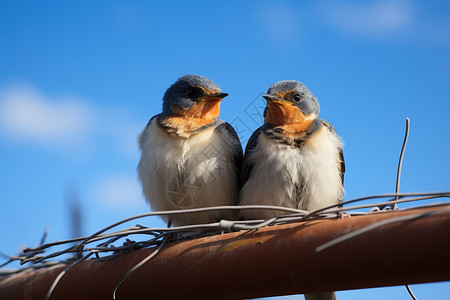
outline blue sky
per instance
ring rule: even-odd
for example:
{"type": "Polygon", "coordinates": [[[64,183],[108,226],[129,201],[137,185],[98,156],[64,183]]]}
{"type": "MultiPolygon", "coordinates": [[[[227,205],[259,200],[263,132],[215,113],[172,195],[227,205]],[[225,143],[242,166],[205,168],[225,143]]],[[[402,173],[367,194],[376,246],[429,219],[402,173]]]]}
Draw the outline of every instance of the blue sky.
{"type": "MultiPolygon", "coordinates": [[[[450,4],[446,1],[381,0],[377,1],[229,1],[225,2],[181,1],[0,1],[0,236],[0,251],[13,255],[24,245],[31,246],[37,244],[46,226],[51,230],[48,240],[61,240],[70,237],[69,197],[77,197],[82,205],[84,234],[88,234],[115,221],[150,210],[142,198],[136,176],[136,167],[139,155],[135,139],[150,117],[160,112],[162,95],[167,87],[183,74],[199,74],[210,78],[231,95],[222,102],[221,118],[233,124],[238,131],[244,146],[252,131],[261,125],[262,99],[259,95],[279,80],[294,79],[304,82],[317,97],[321,105],[321,117],[331,122],[344,140],[347,171],[345,179],[346,199],[394,191],[397,162],[403,137],[406,117],[411,118],[411,133],[404,160],[401,187],[404,192],[450,190],[450,124],[449,120],[450,70],[450,4]]],[[[339,299],[410,299],[403,287],[338,292],[339,299]]],[[[412,286],[419,298],[445,299],[450,293],[449,282],[412,286]]],[[[147,226],[160,226],[162,221],[148,220],[147,226]]]]}

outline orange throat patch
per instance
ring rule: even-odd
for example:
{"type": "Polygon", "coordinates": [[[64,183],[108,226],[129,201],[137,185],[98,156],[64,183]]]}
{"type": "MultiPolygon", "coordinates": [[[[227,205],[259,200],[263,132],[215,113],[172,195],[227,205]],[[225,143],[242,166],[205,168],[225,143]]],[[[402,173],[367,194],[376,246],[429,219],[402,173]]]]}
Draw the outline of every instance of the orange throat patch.
{"type": "Polygon", "coordinates": [[[180,136],[189,136],[196,131],[201,128],[212,123],[218,117],[220,113],[220,103],[221,99],[211,99],[206,101],[202,100],[195,103],[190,109],[186,110],[171,108],[174,114],[166,117],[160,121],[165,126],[174,130],[169,130],[170,133],[174,133],[180,136]]]}
{"type": "Polygon", "coordinates": [[[279,101],[268,101],[268,107],[265,118],[265,122],[272,124],[281,129],[284,134],[293,139],[297,139],[303,137],[311,124],[317,117],[316,115],[311,115],[305,116],[298,107],[287,102],[279,101]]]}

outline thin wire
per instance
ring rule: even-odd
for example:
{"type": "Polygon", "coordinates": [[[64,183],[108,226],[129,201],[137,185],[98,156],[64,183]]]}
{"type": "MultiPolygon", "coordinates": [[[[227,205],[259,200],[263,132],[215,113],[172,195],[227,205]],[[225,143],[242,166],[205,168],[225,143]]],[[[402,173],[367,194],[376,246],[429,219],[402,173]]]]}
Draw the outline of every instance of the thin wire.
{"type": "MultiPolygon", "coordinates": [[[[278,217],[266,220],[228,221],[224,220],[220,222],[173,227],[169,228],[149,228],[139,225],[109,233],[103,232],[127,221],[150,216],[155,216],[175,213],[172,211],[162,211],[143,214],[125,219],[107,227],[90,236],[45,244],[39,247],[26,249],[20,256],[10,257],[10,261],[1,265],[4,266],[17,259],[22,264],[31,263],[31,266],[16,270],[11,270],[9,274],[16,273],[24,270],[41,268],[46,265],[46,260],[68,253],[77,253],[77,257],[84,259],[83,253],[94,254],[100,260],[110,260],[131,250],[161,245],[160,239],[170,233],[174,240],[190,239],[223,232],[258,229],[267,226],[305,221],[313,219],[336,218],[336,213],[344,210],[349,211],[364,208],[370,208],[398,203],[445,197],[450,197],[450,192],[439,192],[421,193],[394,193],[369,196],[346,201],[345,204],[371,199],[389,198],[385,202],[345,207],[330,206],[310,213],[300,210],[260,205],[249,206],[215,207],[174,211],[178,213],[187,213],[229,209],[237,210],[252,209],[274,209],[288,212],[292,214],[284,214],[278,217]],[[151,235],[151,239],[117,247],[111,244],[122,238],[137,234],[151,235]],[[70,243],[71,245],[64,250],[43,255],[44,249],[70,243]],[[95,241],[101,241],[97,246],[85,247],[95,241]],[[75,240],[79,242],[76,246],[72,244],[75,240]]],[[[358,215],[376,213],[372,209],[367,212],[347,212],[351,215],[358,215]]],[[[2,276],[9,273],[2,270],[2,276]]],[[[66,259],[65,264],[71,261],[66,259]]]]}
{"type": "Polygon", "coordinates": [[[78,264],[90,257],[93,253],[89,253],[77,261],[72,264],[64,270],[58,274],[58,275],[53,282],[46,295],[45,300],[48,300],[56,287],[56,286],[64,275],[71,269],[78,264]]]}
{"type": "MultiPolygon", "coordinates": [[[[398,165],[397,171],[396,186],[395,192],[398,193],[399,193],[400,181],[402,166],[403,158],[405,151],[409,135],[410,123],[410,119],[408,118],[406,118],[406,127],[404,139],[400,155],[398,165]]],[[[393,204],[391,207],[393,210],[397,209],[397,204],[393,204]]],[[[395,200],[398,200],[397,196],[395,200]]]]}
{"type": "Polygon", "coordinates": [[[398,217],[384,220],[371,224],[367,226],[343,235],[321,245],[316,248],[316,253],[324,250],[344,241],[352,238],[382,226],[393,223],[401,221],[410,220],[431,216],[437,214],[450,210],[450,206],[433,211],[398,217]]]}
{"type": "MultiPolygon", "coordinates": [[[[348,204],[365,200],[381,198],[388,198],[395,197],[402,198],[416,196],[434,196],[441,197],[441,195],[446,195],[443,197],[448,197],[450,194],[450,192],[444,191],[446,192],[436,192],[428,193],[424,192],[424,193],[419,192],[413,193],[389,193],[383,194],[373,195],[357,198],[332,205],[324,207],[320,209],[310,212],[305,215],[305,219],[310,218],[328,210],[334,208],[348,204]]],[[[379,206],[378,202],[377,204],[371,204],[372,207],[379,206]]],[[[395,199],[391,199],[393,200],[388,201],[395,201],[395,199]]]]}
{"type": "MultiPolygon", "coordinates": [[[[129,276],[136,270],[146,263],[148,261],[154,257],[162,248],[165,244],[167,240],[167,236],[163,236],[163,239],[160,245],[149,255],[131,269],[121,278],[119,280],[114,287],[112,295],[113,299],[116,299],[116,294],[117,290],[123,281],[129,276]]],[[[170,228],[172,224],[171,220],[169,220],[166,228],[170,228]]]]}
{"type": "MultiPolygon", "coordinates": [[[[409,135],[410,125],[410,119],[406,117],[406,123],[405,134],[402,146],[398,163],[396,181],[395,193],[399,193],[400,182],[402,166],[403,159],[408,139],[409,135]]],[[[390,204],[390,208],[394,210],[398,209],[396,203],[393,204],[390,204]]],[[[378,207],[380,208],[378,209],[382,210],[387,206],[385,205],[383,205],[378,207]]],[[[399,199],[396,195],[395,200],[399,199]]]]}
{"type": "MultiPolygon", "coordinates": [[[[409,134],[410,122],[409,118],[406,118],[406,126],[405,135],[399,160],[398,165],[396,183],[396,187],[395,192],[399,194],[400,181],[402,165],[403,158],[408,138],[409,134]]],[[[413,299],[416,299],[409,285],[405,285],[406,288],[409,293],[413,299]]],[[[392,205],[391,204],[391,209],[396,210],[397,208],[397,203],[396,203],[392,205]]],[[[394,200],[398,200],[397,196],[394,200]]]]}
{"type": "Polygon", "coordinates": [[[40,242],[40,246],[42,246],[44,244],[49,232],[49,227],[47,226],[44,231],[43,236],[41,238],[40,242]]]}
{"type": "MultiPolygon", "coordinates": [[[[86,244],[92,242],[110,237],[115,237],[119,235],[125,236],[130,234],[129,229],[120,230],[110,234],[101,234],[108,230],[131,220],[145,217],[187,213],[202,212],[222,210],[234,210],[257,209],[271,209],[294,213],[301,215],[305,218],[309,218],[334,208],[338,205],[332,205],[309,213],[305,211],[301,210],[275,206],[257,205],[250,205],[248,206],[223,206],[171,211],[160,211],[147,213],[134,216],[115,223],[87,237],[75,238],[63,241],[52,242],[33,248],[31,247],[24,250],[25,256],[31,256],[35,255],[34,251],[39,251],[53,246],[80,241],[80,243],[68,249],[68,252],[74,251],[86,244]]],[[[414,196],[422,196],[426,195],[427,199],[437,197],[446,197],[450,196],[450,192],[435,192],[431,193],[396,193],[382,194],[363,197],[343,202],[340,205],[348,204],[364,200],[389,197],[404,198],[414,196]]],[[[156,232],[160,233],[168,230],[175,231],[206,229],[214,226],[219,223],[214,223],[210,224],[202,224],[183,226],[168,228],[153,228],[151,229],[136,227],[130,229],[139,228],[135,233],[147,233],[156,232]]],[[[404,202],[420,200],[420,198],[408,200],[398,200],[399,203],[404,202]]],[[[357,207],[359,208],[376,206],[376,204],[357,207]]]]}
{"type": "Polygon", "coordinates": [[[10,257],[10,256],[6,254],[1,251],[0,252],[0,256],[4,258],[4,259],[8,259],[9,261],[10,257]]]}
{"type": "MultiPolygon", "coordinates": [[[[384,202],[380,202],[376,204],[378,205],[386,205],[384,206],[390,205],[394,202],[396,204],[411,202],[422,200],[426,200],[438,198],[443,197],[450,197],[450,194],[443,194],[438,197],[433,195],[434,196],[429,196],[417,197],[406,199],[397,200],[393,199],[384,202]]],[[[374,207],[374,205],[372,204],[366,204],[364,205],[357,205],[349,207],[338,207],[327,209],[325,212],[329,214],[336,213],[343,211],[356,210],[356,209],[369,208],[374,207]]],[[[305,219],[311,217],[308,215],[303,218],[305,219]]],[[[408,209],[414,209],[417,207],[412,207],[408,209]]],[[[432,205],[436,205],[437,204],[430,204],[432,205]]],[[[443,203],[440,203],[437,205],[441,204],[443,203]]],[[[321,215],[325,213],[323,211],[323,213],[321,215]]]]}
{"type": "Polygon", "coordinates": [[[13,258],[8,256],[9,259],[4,263],[2,264],[0,264],[0,269],[12,262],[15,260],[13,258]]]}
{"type": "Polygon", "coordinates": [[[416,296],[414,294],[409,285],[406,285],[406,288],[408,292],[412,298],[414,300],[418,300],[416,296]]]}
{"type": "Polygon", "coordinates": [[[153,252],[140,262],[127,272],[116,284],[113,289],[113,291],[112,295],[113,299],[116,299],[116,294],[117,290],[124,280],[128,277],[136,270],[146,263],[148,261],[158,254],[158,253],[163,247],[166,243],[167,239],[166,236],[162,241],[162,242],[153,252]]]}
{"type": "MultiPolygon", "coordinates": [[[[176,210],[164,211],[158,211],[146,213],[130,217],[117,222],[112,224],[83,239],[81,242],[73,247],[74,249],[82,247],[86,244],[93,238],[110,229],[127,222],[135,219],[152,216],[157,216],[172,215],[192,213],[213,211],[222,210],[240,210],[243,208],[239,206],[217,206],[215,207],[207,207],[191,209],[176,210]]],[[[244,209],[270,209],[289,212],[297,213],[306,211],[284,207],[277,206],[255,205],[249,205],[244,209]]],[[[32,251],[38,249],[42,249],[42,247],[38,247],[34,248],[28,248],[23,251],[25,252],[32,251]]]]}

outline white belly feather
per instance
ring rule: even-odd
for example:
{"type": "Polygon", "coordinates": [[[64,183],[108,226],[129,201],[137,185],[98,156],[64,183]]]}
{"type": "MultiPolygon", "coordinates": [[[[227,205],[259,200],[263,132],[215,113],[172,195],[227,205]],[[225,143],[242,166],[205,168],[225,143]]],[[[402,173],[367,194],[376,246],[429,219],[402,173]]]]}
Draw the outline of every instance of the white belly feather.
{"type": "MultiPolygon", "coordinates": [[[[241,205],[251,205],[255,204],[276,205],[311,211],[330,205],[337,204],[342,196],[343,188],[338,164],[339,160],[338,150],[341,146],[341,141],[326,128],[322,126],[319,130],[309,137],[300,148],[284,144],[274,142],[262,132],[258,138],[258,144],[249,157],[250,163],[254,164],[252,173],[241,192],[241,205]],[[303,196],[298,200],[296,187],[301,187],[303,196]]],[[[244,218],[267,218],[281,214],[278,212],[261,210],[247,211],[241,212],[244,218]]]]}
{"type": "MultiPolygon", "coordinates": [[[[214,130],[215,126],[205,129],[189,138],[178,138],[170,135],[158,125],[155,118],[142,133],[139,139],[141,151],[141,157],[138,167],[138,175],[141,182],[144,195],[154,211],[195,208],[201,207],[225,205],[235,205],[237,201],[238,185],[236,174],[236,168],[233,158],[231,142],[218,135],[214,130]]],[[[224,211],[209,213],[179,215],[169,217],[175,225],[180,225],[209,222],[214,222],[221,219],[232,219],[234,213],[224,211]]]]}

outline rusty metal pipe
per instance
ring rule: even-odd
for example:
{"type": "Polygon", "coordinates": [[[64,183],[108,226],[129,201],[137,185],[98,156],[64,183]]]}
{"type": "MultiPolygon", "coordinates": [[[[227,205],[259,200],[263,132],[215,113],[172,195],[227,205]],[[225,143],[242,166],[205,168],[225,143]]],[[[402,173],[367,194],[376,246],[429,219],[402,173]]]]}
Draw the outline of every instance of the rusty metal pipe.
{"type": "MultiPolygon", "coordinates": [[[[315,252],[318,246],[343,235],[381,221],[449,207],[448,205],[434,207],[379,213],[343,219],[316,220],[269,227],[253,231],[244,231],[206,237],[180,242],[169,243],[152,259],[126,279],[117,291],[117,299],[235,299],[376,287],[450,280],[450,210],[413,219],[389,223],[339,243],[320,252],[315,252]]],[[[105,263],[94,259],[83,262],[68,271],[56,287],[50,299],[112,299],[112,290],[116,282],[130,269],[151,253],[152,249],[142,249],[119,257],[105,263]]],[[[19,274],[0,279],[0,294],[2,299],[43,299],[54,279],[67,265],[65,265],[19,274]]]]}

